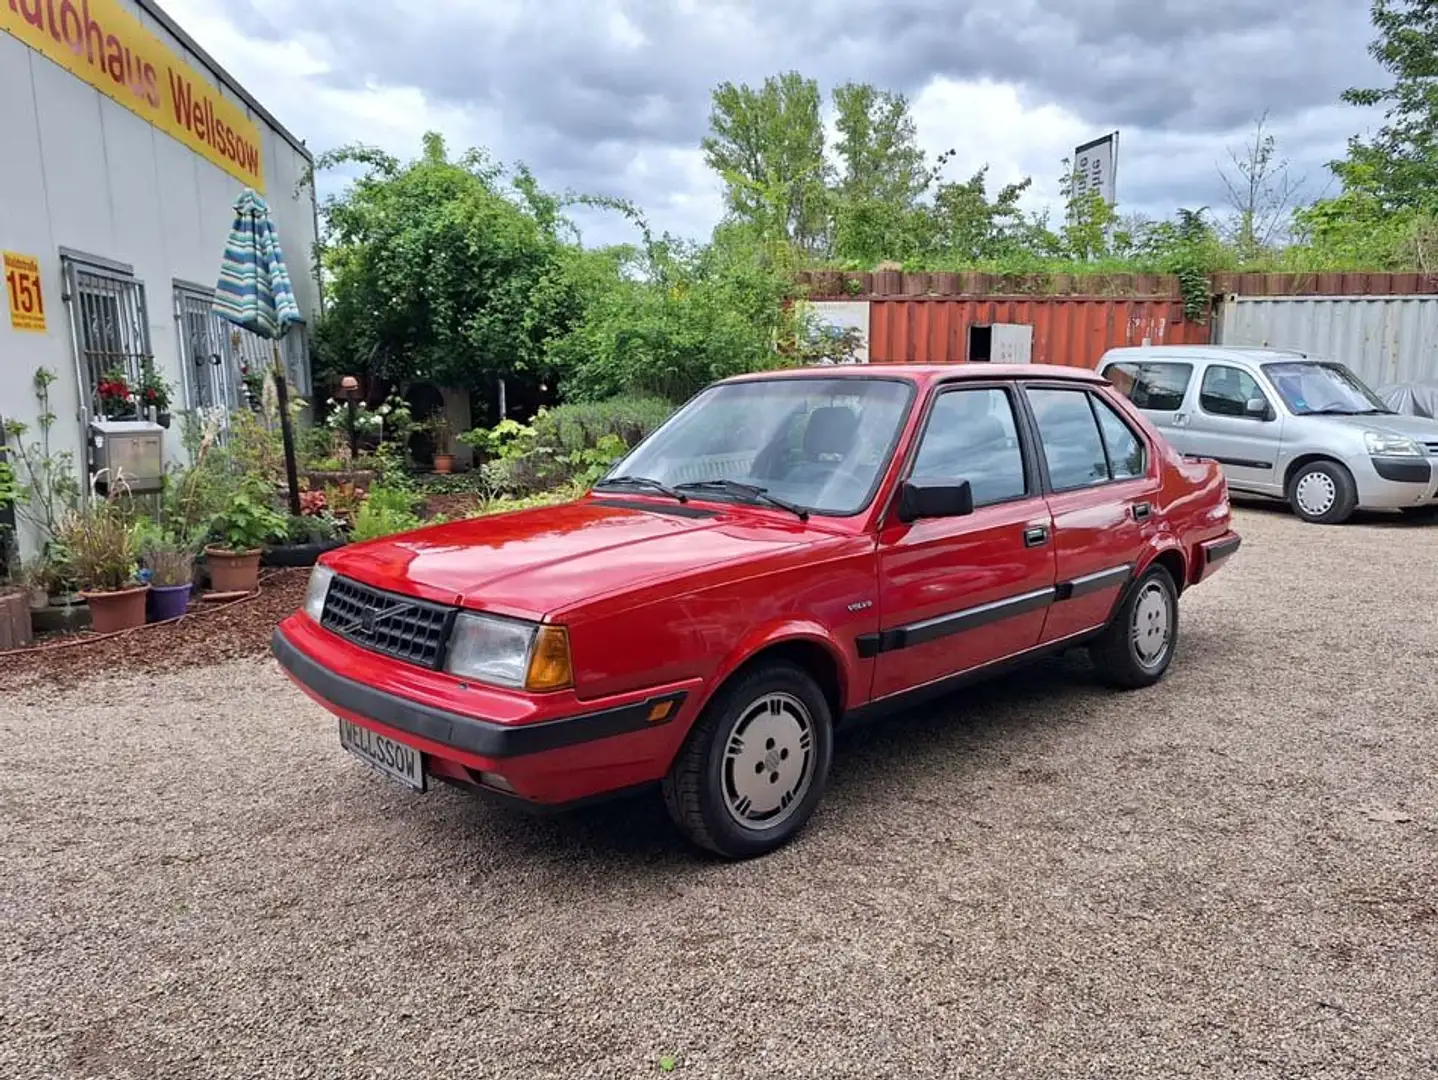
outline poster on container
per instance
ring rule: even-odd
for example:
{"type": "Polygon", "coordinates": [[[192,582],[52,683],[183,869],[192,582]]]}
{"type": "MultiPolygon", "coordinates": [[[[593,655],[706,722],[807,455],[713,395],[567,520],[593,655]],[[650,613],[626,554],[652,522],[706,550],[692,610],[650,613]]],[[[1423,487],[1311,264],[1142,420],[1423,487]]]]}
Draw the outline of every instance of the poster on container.
{"type": "Polygon", "coordinates": [[[1075,148],[1073,160],[1073,193],[1076,198],[1096,191],[1111,207],[1116,203],[1116,163],[1118,135],[1116,131],[1075,148]]]}

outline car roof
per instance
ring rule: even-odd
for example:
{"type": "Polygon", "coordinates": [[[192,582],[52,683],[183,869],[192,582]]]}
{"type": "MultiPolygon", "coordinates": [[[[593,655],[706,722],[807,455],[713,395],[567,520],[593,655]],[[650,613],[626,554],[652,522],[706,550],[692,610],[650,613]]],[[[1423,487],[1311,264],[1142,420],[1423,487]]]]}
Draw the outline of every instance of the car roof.
{"type": "Polygon", "coordinates": [[[1195,359],[1224,360],[1236,362],[1259,363],[1310,358],[1310,354],[1299,350],[1263,346],[1190,344],[1192,345],[1160,345],[1115,347],[1106,351],[1101,358],[1101,364],[1124,360],[1195,359]]]}
{"type": "Polygon", "coordinates": [[[970,378],[979,379],[1035,378],[1064,380],[1089,383],[1107,383],[1105,379],[1089,368],[1044,364],[1000,364],[985,362],[964,362],[944,364],[909,364],[887,363],[820,365],[743,374],[721,381],[727,383],[781,378],[786,379],[825,378],[898,379],[925,385],[941,381],[970,378]]]}

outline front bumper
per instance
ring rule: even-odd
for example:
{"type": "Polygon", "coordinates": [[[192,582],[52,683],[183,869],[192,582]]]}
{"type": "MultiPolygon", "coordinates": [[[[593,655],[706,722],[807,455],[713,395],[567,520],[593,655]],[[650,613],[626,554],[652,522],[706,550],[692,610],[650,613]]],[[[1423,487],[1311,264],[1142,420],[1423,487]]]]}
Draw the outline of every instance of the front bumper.
{"type": "Polygon", "coordinates": [[[1419,507],[1438,502],[1438,458],[1411,457],[1369,457],[1366,468],[1360,468],[1355,472],[1358,488],[1358,506],[1368,509],[1398,509],[1410,507],[1419,507]]]}
{"type": "Polygon", "coordinates": [[[302,615],[295,615],[277,627],[272,636],[272,652],[287,674],[306,694],[333,713],[421,751],[429,774],[486,787],[482,774],[502,777],[513,795],[536,804],[565,805],[662,778],[687,731],[697,696],[697,684],[662,687],[620,698],[581,704],[569,694],[555,703],[553,717],[532,709],[522,722],[489,718],[458,710],[438,699],[433,675],[360,649],[324,630],[302,615]],[[365,673],[363,681],[336,669],[365,673]],[[406,682],[414,693],[394,692],[406,682]]]}

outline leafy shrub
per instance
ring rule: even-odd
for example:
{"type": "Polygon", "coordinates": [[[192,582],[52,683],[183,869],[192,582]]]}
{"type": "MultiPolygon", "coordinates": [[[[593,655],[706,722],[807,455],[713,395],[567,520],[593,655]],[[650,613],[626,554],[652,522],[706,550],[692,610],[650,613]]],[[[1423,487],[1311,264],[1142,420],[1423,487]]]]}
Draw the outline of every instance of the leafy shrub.
{"type": "Polygon", "coordinates": [[[306,514],[288,516],[283,532],[271,538],[271,543],[318,544],[327,543],[338,538],[339,532],[336,521],[327,514],[306,514]]]}
{"type": "Polygon", "coordinates": [[[349,538],[356,542],[373,539],[417,528],[421,523],[415,508],[415,500],[412,492],[376,484],[371,490],[356,514],[354,524],[349,538]]]}
{"type": "Polygon", "coordinates": [[[215,515],[211,523],[211,534],[218,542],[218,546],[237,552],[257,550],[274,537],[286,536],[286,518],[269,506],[263,484],[251,478],[230,500],[227,506],[215,515]]]}
{"type": "Polygon", "coordinates": [[[568,404],[541,411],[532,422],[538,444],[553,446],[565,452],[596,449],[606,436],[617,436],[625,448],[631,448],[655,429],[674,411],[674,406],[663,398],[623,396],[600,402],[568,404]]]}

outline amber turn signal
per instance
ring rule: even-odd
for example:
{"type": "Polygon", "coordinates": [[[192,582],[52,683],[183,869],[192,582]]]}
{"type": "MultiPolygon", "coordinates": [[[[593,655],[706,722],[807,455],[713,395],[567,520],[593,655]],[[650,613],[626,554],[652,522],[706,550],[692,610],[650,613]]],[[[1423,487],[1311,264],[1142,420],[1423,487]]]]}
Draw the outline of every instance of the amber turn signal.
{"type": "Polygon", "coordinates": [[[526,691],[543,692],[564,689],[572,686],[572,670],[567,632],[563,627],[544,625],[539,627],[531,652],[525,684],[526,691]]]}

